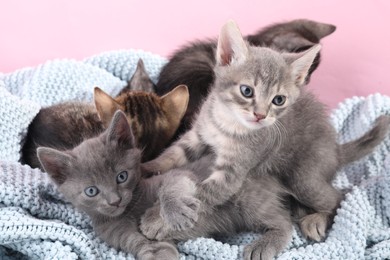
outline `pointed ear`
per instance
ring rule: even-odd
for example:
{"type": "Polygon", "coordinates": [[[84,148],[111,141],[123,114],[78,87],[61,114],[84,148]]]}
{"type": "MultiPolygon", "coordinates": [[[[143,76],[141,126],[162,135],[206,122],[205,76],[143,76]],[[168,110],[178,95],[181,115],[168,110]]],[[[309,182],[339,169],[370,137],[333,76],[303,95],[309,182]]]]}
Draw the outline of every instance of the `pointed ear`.
{"type": "Polygon", "coordinates": [[[177,129],[179,126],[181,120],[186,112],[189,100],[189,93],[187,85],[179,85],[168,93],[161,97],[162,103],[163,108],[166,112],[170,122],[172,123],[171,127],[177,129]]]}
{"type": "Polygon", "coordinates": [[[331,34],[336,30],[336,26],[335,26],[331,24],[322,23],[310,20],[304,19],[300,20],[298,20],[296,21],[302,23],[304,27],[314,34],[319,39],[321,39],[331,34]]]}
{"type": "Polygon", "coordinates": [[[154,92],[155,86],[153,82],[150,78],[145,68],[144,63],[142,59],[139,59],[136,70],[134,74],[130,80],[128,84],[127,90],[138,90],[148,92],[154,92]]]}
{"type": "Polygon", "coordinates": [[[298,86],[302,86],[304,84],[306,76],[307,76],[310,68],[316,56],[320,50],[321,49],[321,45],[317,44],[308,50],[304,52],[296,54],[291,54],[283,53],[282,55],[285,60],[290,66],[292,70],[293,77],[295,78],[295,82],[298,86]]]}
{"type": "Polygon", "coordinates": [[[247,57],[248,53],[248,48],[244,40],[238,27],[234,21],[230,20],[222,27],[218,40],[218,44],[216,54],[217,65],[224,66],[230,65],[236,62],[242,63],[247,57]]]}
{"type": "Polygon", "coordinates": [[[107,128],[110,123],[113,116],[115,112],[116,111],[121,108],[120,106],[113,98],[98,87],[95,87],[94,92],[94,99],[96,108],[99,116],[105,127],[107,128]]]}
{"type": "Polygon", "coordinates": [[[43,168],[49,175],[54,182],[58,185],[60,185],[64,183],[67,177],[67,170],[71,167],[71,163],[72,159],[70,155],[64,152],[55,149],[43,147],[37,147],[37,155],[40,162],[43,168]]]}
{"type": "Polygon", "coordinates": [[[135,142],[133,134],[128,122],[126,116],[123,111],[117,110],[119,111],[116,111],[110,124],[110,125],[106,131],[107,131],[107,141],[109,142],[113,141],[117,142],[118,145],[126,149],[130,149],[135,147],[135,142]]]}

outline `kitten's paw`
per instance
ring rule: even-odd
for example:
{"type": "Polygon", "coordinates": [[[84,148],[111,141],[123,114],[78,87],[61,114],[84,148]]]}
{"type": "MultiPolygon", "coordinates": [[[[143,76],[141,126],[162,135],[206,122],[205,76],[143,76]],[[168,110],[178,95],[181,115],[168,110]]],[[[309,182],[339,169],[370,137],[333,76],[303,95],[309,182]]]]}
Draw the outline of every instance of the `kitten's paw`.
{"type": "Polygon", "coordinates": [[[170,227],[173,231],[182,231],[187,229],[192,228],[198,219],[198,212],[201,204],[199,200],[193,197],[185,196],[186,197],[171,199],[173,200],[165,200],[163,204],[162,203],[161,213],[165,221],[170,227]]]}
{"type": "Polygon", "coordinates": [[[149,239],[162,240],[168,238],[169,233],[170,229],[163,219],[160,214],[160,205],[158,204],[148,209],[142,217],[141,219],[140,228],[141,232],[149,239]]]}
{"type": "Polygon", "coordinates": [[[166,260],[172,260],[179,259],[179,254],[175,246],[167,242],[157,242],[147,245],[137,256],[137,258],[141,260],[153,260],[157,259],[166,260]]]}
{"type": "Polygon", "coordinates": [[[277,254],[277,250],[271,244],[266,241],[262,240],[257,240],[244,247],[243,258],[246,260],[260,260],[258,259],[265,260],[269,260],[273,259],[276,255],[277,254]]]}
{"type": "Polygon", "coordinates": [[[325,213],[315,213],[307,215],[300,220],[300,227],[302,232],[306,238],[317,241],[318,242],[325,238],[325,235],[328,223],[329,217],[329,215],[325,213]]]}

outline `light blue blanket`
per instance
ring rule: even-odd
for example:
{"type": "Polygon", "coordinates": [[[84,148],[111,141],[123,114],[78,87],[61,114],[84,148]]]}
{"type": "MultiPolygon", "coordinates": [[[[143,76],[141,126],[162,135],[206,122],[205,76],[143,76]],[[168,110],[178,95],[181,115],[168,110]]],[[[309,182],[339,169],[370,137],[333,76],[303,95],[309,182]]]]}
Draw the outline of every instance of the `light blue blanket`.
{"type": "MultiPolygon", "coordinates": [[[[21,144],[29,124],[41,107],[68,100],[92,100],[93,87],[98,86],[112,95],[117,94],[134,72],[138,59],[142,58],[152,79],[156,80],[160,69],[167,60],[158,56],[141,51],[124,50],[104,53],[94,56],[83,61],[67,60],[50,61],[35,68],[27,68],[8,74],[0,74],[0,259],[133,259],[133,257],[110,248],[97,237],[91,228],[89,219],[85,214],[77,212],[71,205],[63,202],[60,195],[44,173],[18,163],[21,144]]],[[[346,191],[346,196],[325,241],[320,243],[309,242],[302,237],[298,229],[294,231],[293,240],[285,251],[277,259],[390,259],[390,137],[387,138],[374,153],[346,167],[338,173],[334,186],[346,191]]],[[[358,137],[370,128],[377,117],[382,114],[390,114],[390,98],[376,93],[365,98],[357,97],[344,101],[331,115],[331,120],[339,135],[339,142],[342,143],[358,137]]],[[[224,237],[219,240],[200,238],[178,244],[183,259],[240,259],[244,245],[252,241],[258,234],[247,233],[229,237],[224,237]]]]}

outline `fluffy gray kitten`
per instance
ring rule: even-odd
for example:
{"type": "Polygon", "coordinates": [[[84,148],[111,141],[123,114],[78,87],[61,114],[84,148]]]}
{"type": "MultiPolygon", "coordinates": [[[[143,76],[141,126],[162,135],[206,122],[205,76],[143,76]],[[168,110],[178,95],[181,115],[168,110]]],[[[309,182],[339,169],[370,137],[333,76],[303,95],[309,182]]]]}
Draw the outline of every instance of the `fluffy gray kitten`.
{"type": "MultiPolygon", "coordinates": [[[[317,45],[302,53],[279,53],[268,48],[251,46],[243,39],[239,30],[235,23],[230,21],[221,30],[216,51],[215,82],[208,97],[204,103],[192,128],[157,158],[142,165],[145,171],[166,171],[186,164],[210,153],[216,156],[211,175],[197,186],[197,196],[207,208],[222,205],[252,182],[248,181],[248,174],[273,176],[293,199],[292,209],[304,235],[311,239],[318,240],[324,237],[326,229],[332,220],[342,198],[341,192],[332,187],[331,183],[337,170],[344,165],[368,154],[382,141],[388,130],[390,122],[389,116],[381,116],[370,131],[357,140],[340,145],[336,141],[336,133],[330,123],[324,107],[315,97],[304,88],[305,79],[313,61],[321,47],[317,45]]],[[[284,236],[277,246],[286,245],[284,236]]],[[[147,237],[154,236],[152,231],[147,237]]],[[[258,184],[259,190],[264,187],[258,184]]]]}
{"type": "MultiPolygon", "coordinates": [[[[90,216],[94,230],[104,241],[115,248],[134,254],[139,259],[161,259],[170,260],[180,258],[176,248],[172,243],[151,241],[139,232],[139,218],[158,199],[160,186],[166,193],[174,194],[172,201],[178,208],[174,211],[185,219],[175,219],[175,221],[182,222],[196,218],[196,214],[199,204],[198,200],[194,198],[195,187],[185,174],[179,176],[171,175],[166,184],[162,175],[148,179],[142,179],[140,170],[141,152],[135,145],[135,140],[123,111],[116,112],[108,129],[99,136],[84,141],[72,150],[62,151],[51,148],[40,147],[37,152],[38,157],[44,169],[49,175],[65,198],[79,210],[83,211],[90,216]],[[174,193],[180,191],[179,195],[174,193]]],[[[201,161],[196,167],[201,167],[201,161]]]]}

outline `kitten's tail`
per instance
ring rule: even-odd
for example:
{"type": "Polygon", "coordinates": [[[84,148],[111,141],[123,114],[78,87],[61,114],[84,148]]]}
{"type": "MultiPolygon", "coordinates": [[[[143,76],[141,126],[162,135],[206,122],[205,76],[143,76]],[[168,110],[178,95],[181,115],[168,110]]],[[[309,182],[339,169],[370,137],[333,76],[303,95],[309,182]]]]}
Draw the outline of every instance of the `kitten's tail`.
{"type": "Polygon", "coordinates": [[[371,130],[366,133],[361,137],[353,141],[340,145],[338,150],[339,158],[339,167],[359,159],[372,152],[377,145],[382,142],[388,133],[390,128],[390,116],[386,115],[382,115],[376,119],[374,126],[371,130]]]}

